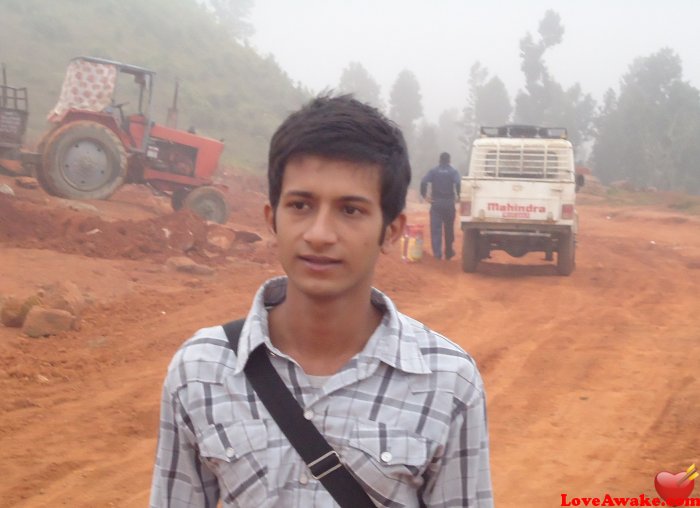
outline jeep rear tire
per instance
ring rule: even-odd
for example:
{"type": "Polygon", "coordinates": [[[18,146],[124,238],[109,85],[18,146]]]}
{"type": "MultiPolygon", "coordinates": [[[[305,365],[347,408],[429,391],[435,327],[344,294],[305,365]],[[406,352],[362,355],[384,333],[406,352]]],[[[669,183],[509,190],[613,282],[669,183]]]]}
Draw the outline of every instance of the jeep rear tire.
{"type": "Polygon", "coordinates": [[[560,234],[557,256],[557,271],[559,275],[566,276],[570,275],[573,271],[575,267],[575,237],[572,231],[560,234]]]}
{"type": "Polygon", "coordinates": [[[463,231],[462,262],[462,268],[465,273],[472,273],[476,271],[478,264],[480,260],[479,255],[479,246],[478,244],[479,234],[478,230],[469,229],[463,231]]]}
{"type": "Polygon", "coordinates": [[[127,160],[125,148],[115,133],[103,125],[90,121],[76,121],[64,125],[51,134],[46,141],[38,180],[50,194],[69,199],[105,199],[112,195],[124,182],[126,176],[127,160]]]}

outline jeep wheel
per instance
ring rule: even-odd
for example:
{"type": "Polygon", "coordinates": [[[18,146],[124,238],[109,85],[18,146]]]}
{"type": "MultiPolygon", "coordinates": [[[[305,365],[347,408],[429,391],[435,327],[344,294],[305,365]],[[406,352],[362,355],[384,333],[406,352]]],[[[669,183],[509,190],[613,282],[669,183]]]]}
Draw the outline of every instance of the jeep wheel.
{"type": "Polygon", "coordinates": [[[227,222],[229,214],[229,208],[224,195],[221,191],[213,187],[204,186],[194,189],[185,197],[183,205],[191,210],[196,214],[206,220],[223,224],[227,222]]]}
{"type": "Polygon", "coordinates": [[[125,149],[118,137],[108,128],[98,123],[90,121],[79,121],[65,124],[47,138],[39,174],[39,181],[49,193],[69,199],[106,199],[122,185],[126,176],[127,158],[125,149]]]}
{"type": "Polygon", "coordinates": [[[575,237],[572,231],[560,234],[557,257],[557,271],[560,275],[567,276],[571,274],[575,267],[575,237]]]}
{"type": "Polygon", "coordinates": [[[462,268],[465,273],[472,273],[476,271],[479,260],[479,248],[478,244],[479,234],[478,230],[467,229],[463,233],[462,260],[462,268]]]}

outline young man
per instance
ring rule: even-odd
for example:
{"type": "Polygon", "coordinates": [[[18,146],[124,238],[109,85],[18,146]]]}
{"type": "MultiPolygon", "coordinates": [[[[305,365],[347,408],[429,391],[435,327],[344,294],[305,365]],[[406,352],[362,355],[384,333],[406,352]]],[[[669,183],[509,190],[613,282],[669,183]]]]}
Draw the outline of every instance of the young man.
{"type": "Polygon", "coordinates": [[[276,235],[280,262],[287,276],[270,280],[259,289],[245,322],[236,352],[230,349],[221,325],[201,330],[182,346],[172,361],[164,384],[159,438],[150,507],[215,507],[221,498],[224,507],[337,507],[331,495],[313,475],[258,398],[243,370],[254,349],[262,347],[303,410],[378,507],[493,507],[485,403],[482,381],[473,360],[455,344],[398,311],[389,298],[371,286],[376,260],[400,238],[405,221],[403,210],[411,171],[403,135],[380,112],[347,96],[333,97],[320,97],[286,119],[272,138],[269,156],[269,201],[264,210],[270,230],[276,235]]]}
{"type": "Polygon", "coordinates": [[[436,259],[442,259],[442,249],[443,229],[445,248],[444,253],[447,260],[451,259],[455,254],[453,247],[454,237],[455,203],[460,197],[460,176],[458,171],[450,165],[450,154],[444,151],[439,158],[439,165],[429,170],[423,178],[420,185],[420,192],[422,197],[431,203],[430,212],[431,240],[433,254],[436,259]],[[431,193],[429,199],[427,195],[427,185],[431,184],[431,193]]]}

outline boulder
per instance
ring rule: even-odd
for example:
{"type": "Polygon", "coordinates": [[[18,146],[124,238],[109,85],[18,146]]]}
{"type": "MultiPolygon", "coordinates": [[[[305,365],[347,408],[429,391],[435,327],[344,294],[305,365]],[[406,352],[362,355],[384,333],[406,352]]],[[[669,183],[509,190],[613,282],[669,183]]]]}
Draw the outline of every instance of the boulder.
{"type": "Polygon", "coordinates": [[[5,326],[10,327],[22,327],[27,315],[32,308],[42,302],[41,299],[38,295],[33,295],[25,299],[19,298],[14,296],[10,296],[5,299],[0,312],[0,319],[5,326]]]}
{"type": "Polygon", "coordinates": [[[15,194],[13,190],[9,185],[5,184],[0,184],[0,193],[12,196],[16,195],[15,194]]]}
{"type": "Polygon", "coordinates": [[[212,268],[204,265],[199,264],[187,257],[182,256],[170,258],[166,261],[166,266],[171,269],[180,272],[201,275],[211,275],[216,271],[212,268]]]}
{"type": "Polygon", "coordinates": [[[30,337],[34,338],[52,335],[72,329],[75,325],[77,319],[69,312],[64,310],[47,308],[40,306],[34,306],[27,315],[22,328],[22,332],[30,337]]]}
{"type": "Polygon", "coordinates": [[[77,285],[70,281],[60,281],[45,287],[41,301],[43,306],[49,308],[64,310],[76,317],[81,315],[86,305],[85,298],[77,285]]]}

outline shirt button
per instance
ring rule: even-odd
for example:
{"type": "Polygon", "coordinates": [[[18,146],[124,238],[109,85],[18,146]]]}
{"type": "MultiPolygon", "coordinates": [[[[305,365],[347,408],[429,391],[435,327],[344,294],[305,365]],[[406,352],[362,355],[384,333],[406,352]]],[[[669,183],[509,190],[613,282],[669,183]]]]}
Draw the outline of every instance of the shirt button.
{"type": "Polygon", "coordinates": [[[225,452],[227,457],[229,458],[233,458],[235,454],[235,450],[231,447],[228,447],[225,452]]]}
{"type": "Polygon", "coordinates": [[[302,473],[299,479],[300,484],[304,485],[308,484],[309,480],[309,479],[306,474],[302,473]]]}
{"type": "Polygon", "coordinates": [[[303,414],[304,418],[308,420],[312,420],[314,416],[314,414],[312,410],[308,409],[306,410],[305,410],[303,414]]]}
{"type": "Polygon", "coordinates": [[[389,463],[392,459],[392,455],[390,452],[386,451],[381,453],[380,458],[382,462],[389,463]]]}

